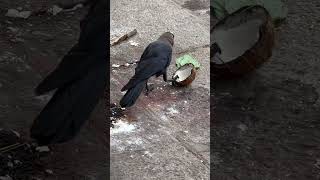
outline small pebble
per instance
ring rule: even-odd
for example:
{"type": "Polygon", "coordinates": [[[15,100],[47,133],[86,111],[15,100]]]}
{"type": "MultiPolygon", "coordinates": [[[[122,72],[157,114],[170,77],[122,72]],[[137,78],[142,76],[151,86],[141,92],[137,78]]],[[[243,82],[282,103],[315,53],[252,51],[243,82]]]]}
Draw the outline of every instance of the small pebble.
{"type": "Polygon", "coordinates": [[[7,27],[7,30],[8,28],[11,32],[15,33],[18,32],[19,29],[17,28],[11,27],[7,27]]]}
{"type": "Polygon", "coordinates": [[[123,66],[127,67],[130,66],[130,65],[131,64],[127,63],[123,66]]]}
{"type": "Polygon", "coordinates": [[[55,16],[56,15],[62,11],[63,9],[56,5],[52,5],[54,6],[48,10],[48,12],[55,16]]]}
{"type": "Polygon", "coordinates": [[[23,18],[25,19],[29,18],[30,14],[31,16],[31,11],[23,11],[19,12],[18,10],[14,9],[8,9],[7,13],[6,14],[7,17],[19,18],[23,18]]]}
{"type": "Polygon", "coordinates": [[[239,124],[237,127],[242,131],[245,131],[249,128],[244,124],[239,124]]]}
{"type": "Polygon", "coordinates": [[[118,64],[112,64],[113,69],[114,68],[117,68],[121,66],[118,64]]]}
{"type": "Polygon", "coordinates": [[[45,170],[45,172],[49,174],[53,174],[53,171],[49,169],[45,170]]]}
{"type": "Polygon", "coordinates": [[[37,148],[36,146],[36,151],[41,152],[49,152],[50,150],[48,146],[38,146],[37,148]]]}
{"type": "Polygon", "coordinates": [[[22,162],[18,160],[14,160],[14,163],[18,165],[21,164],[22,164],[22,162]]]}

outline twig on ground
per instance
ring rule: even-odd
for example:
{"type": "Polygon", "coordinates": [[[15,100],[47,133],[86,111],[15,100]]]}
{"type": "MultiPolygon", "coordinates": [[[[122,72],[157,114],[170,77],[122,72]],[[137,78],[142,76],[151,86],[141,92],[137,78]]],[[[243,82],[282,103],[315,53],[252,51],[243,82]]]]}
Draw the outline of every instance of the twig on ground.
{"type": "Polygon", "coordinates": [[[137,34],[137,30],[135,28],[134,30],[118,38],[114,41],[109,44],[112,46],[119,44],[124,41],[132,37],[137,34]]]}

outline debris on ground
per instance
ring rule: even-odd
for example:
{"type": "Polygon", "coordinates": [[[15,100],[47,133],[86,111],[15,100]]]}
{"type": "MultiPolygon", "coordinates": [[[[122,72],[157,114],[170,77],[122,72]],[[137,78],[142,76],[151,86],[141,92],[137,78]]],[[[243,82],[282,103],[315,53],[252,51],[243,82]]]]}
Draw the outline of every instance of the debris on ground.
{"type": "Polygon", "coordinates": [[[115,45],[119,44],[124,41],[127,40],[137,34],[137,30],[135,29],[130,32],[118,38],[110,43],[111,46],[115,46],[115,45]]]}
{"type": "Polygon", "coordinates": [[[8,9],[7,13],[6,14],[7,17],[17,18],[21,18],[25,19],[29,18],[32,13],[31,11],[20,11],[16,9],[8,9]]]}
{"type": "Polygon", "coordinates": [[[176,108],[172,107],[170,107],[169,109],[168,107],[166,114],[172,115],[177,114],[179,114],[179,112],[176,108]]]}
{"type": "Polygon", "coordinates": [[[129,67],[131,65],[129,63],[125,63],[124,65],[125,67],[129,67]]]}
{"type": "Polygon", "coordinates": [[[7,29],[11,31],[12,33],[16,33],[20,30],[17,28],[11,27],[7,27],[7,29]]]}
{"type": "Polygon", "coordinates": [[[38,146],[38,148],[37,146],[35,150],[39,152],[50,152],[50,150],[48,146],[38,146]]]}
{"type": "Polygon", "coordinates": [[[114,103],[110,105],[110,112],[111,116],[110,117],[118,119],[124,116],[123,110],[124,112],[125,108],[121,108],[121,107],[114,103]]]}
{"type": "Polygon", "coordinates": [[[128,67],[132,65],[134,65],[138,63],[138,61],[133,61],[135,62],[128,62],[124,64],[112,64],[111,67],[113,68],[128,67]]]}
{"type": "Polygon", "coordinates": [[[55,16],[56,15],[61,12],[62,12],[63,8],[60,7],[56,5],[53,5],[51,9],[50,7],[48,10],[48,14],[49,13],[55,16]]]}
{"type": "Polygon", "coordinates": [[[48,174],[52,175],[53,173],[53,171],[49,169],[47,169],[44,171],[48,174]]]}
{"type": "Polygon", "coordinates": [[[239,129],[244,132],[245,131],[249,128],[244,124],[240,124],[236,127],[239,129]]]}
{"type": "Polygon", "coordinates": [[[77,4],[72,7],[62,7],[58,5],[54,5],[46,11],[50,14],[54,15],[54,16],[60,13],[61,12],[70,12],[74,11],[83,7],[83,4],[79,3],[81,4],[77,4]]]}
{"type": "Polygon", "coordinates": [[[122,65],[117,64],[112,64],[112,68],[118,68],[122,65]]]}
{"type": "Polygon", "coordinates": [[[12,130],[13,133],[19,138],[20,138],[20,133],[16,132],[18,131],[12,130]]]}
{"type": "Polygon", "coordinates": [[[110,105],[110,113],[111,127],[114,127],[114,124],[113,123],[117,121],[118,119],[119,121],[122,117],[126,117],[125,116],[124,112],[125,108],[121,108],[121,107],[114,103],[110,105]]]}
{"type": "Polygon", "coordinates": [[[131,40],[129,41],[130,45],[134,46],[138,47],[137,46],[140,44],[134,41],[131,40]]]}
{"type": "Polygon", "coordinates": [[[274,21],[280,21],[285,19],[288,13],[288,10],[284,3],[280,0],[211,0],[211,5],[213,8],[214,15],[219,19],[222,19],[228,15],[246,6],[251,6],[260,5],[267,9],[274,21]]]}
{"type": "Polygon", "coordinates": [[[35,147],[21,138],[19,133],[13,130],[8,130],[2,129],[4,130],[0,130],[0,180],[6,180],[25,179],[29,179],[36,173],[41,173],[37,175],[44,175],[40,172],[45,172],[42,170],[42,166],[38,163],[38,159],[44,156],[44,154],[40,154],[35,151],[35,147]],[[16,135],[19,134],[19,136],[16,135]]]}
{"type": "Polygon", "coordinates": [[[14,164],[18,165],[22,164],[22,162],[18,160],[14,160],[14,164]]]}
{"type": "Polygon", "coordinates": [[[83,4],[78,4],[74,6],[74,7],[66,9],[65,7],[64,11],[67,12],[74,11],[83,7],[83,4]]]}

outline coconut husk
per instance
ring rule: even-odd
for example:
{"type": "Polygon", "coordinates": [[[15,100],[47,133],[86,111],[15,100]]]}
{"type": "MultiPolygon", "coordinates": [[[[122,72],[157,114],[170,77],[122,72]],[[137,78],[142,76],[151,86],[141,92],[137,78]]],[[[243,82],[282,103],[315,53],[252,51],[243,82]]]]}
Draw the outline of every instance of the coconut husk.
{"type": "Polygon", "coordinates": [[[274,29],[271,17],[270,16],[266,9],[261,6],[248,6],[242,8],[226,17],[217,23],[211,30],[212,39],[211,54],[211,69],[214,76],[220,78],[238,77],[254,70],[269,59],[271,57],[274,44],[274,29]],[[218,40],[218,35],[223,34],[216,31],[222,31],[224,28],[227,31],[231,29],[230,33],[236,33],[231,35],[237,38],[234,40],[229,38],[230,44],[235,43],[233,47],[223,44],[223,39],[218,40]],[[248,39],[248,44],[239,45],[241,40],[244,41],[244,37],[248,39]],[[240,26],[244,24],[248,26],[248,33],[240,26]],[[253,33],[252,28],[257,28],[257,33],[253,33]],[[244,46],[251,44],[246,50],[244,46]],[[233,56],[238,52],[239,56],[233,56]],[[224,55],[226,52],[231,54],[224,55]],[[224,46],[226,47],[219,47],[219,45],[224,46]],[[256,27],[257,23],[261,23],[256,27]],[[235,30],[231,31],[233,27],[235,30]],[[236,41],[238,37],[239,41],[236,41]],[[221,55],[219,52],[221,49],[221,55]]]}

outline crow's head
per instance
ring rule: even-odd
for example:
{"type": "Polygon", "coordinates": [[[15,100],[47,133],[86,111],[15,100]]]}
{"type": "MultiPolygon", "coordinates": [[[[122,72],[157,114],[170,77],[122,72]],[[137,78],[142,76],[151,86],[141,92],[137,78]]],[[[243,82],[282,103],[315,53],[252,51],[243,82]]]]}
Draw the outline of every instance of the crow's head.
{"type": "Polygon", "coordinates": [[[174,34],[170,32],[166,32],[164,33],[160,36],[158,40],[166,41],[169,42],[173,47],[174,43],[174,34]]]}

